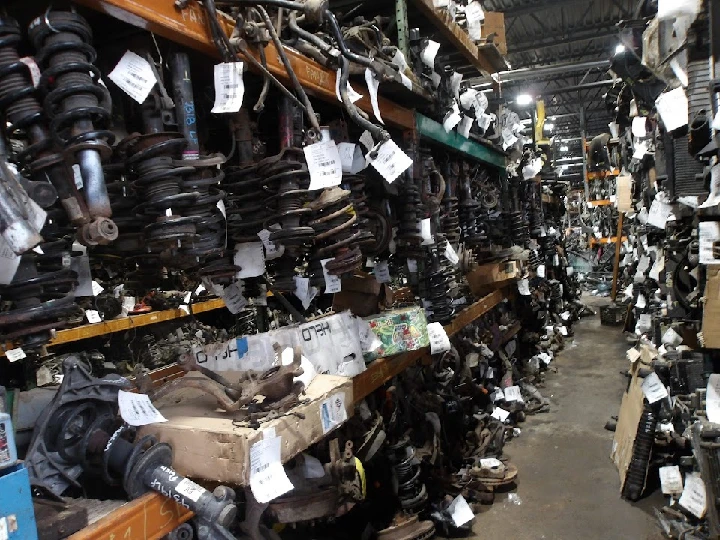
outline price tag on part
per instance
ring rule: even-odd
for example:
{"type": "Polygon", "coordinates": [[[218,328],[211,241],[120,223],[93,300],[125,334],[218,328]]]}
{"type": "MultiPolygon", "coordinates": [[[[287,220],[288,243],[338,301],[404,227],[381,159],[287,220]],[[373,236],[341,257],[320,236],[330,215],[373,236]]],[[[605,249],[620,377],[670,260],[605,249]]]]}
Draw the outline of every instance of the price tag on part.
{"type": "MultiPolygon", "coordinates": [[[[349,99],[353,104],[363,97],[363,96],[354,90],[351,86],[349,80],[346,84],[347,94],[349,99]]],[[[336,72],[335,90],[338,101],[342,101],[340,93],[340,86],[341,70],[338,68],[336,72]]]]}
{"type": "Polygon", "coordinates": [[[524,279],[519,280],[517,285],[519,294],[525,296],[526,296],[530,295],[529,284],[529,280],[526,278],[522,278],[524,279]]]}
{"type": "Polygon", "coordinates": [[[365,79],[370,95],[371,103],[374,115],[381,124],[384,124],[379,108],[378,99],[378,91],[380,82],[369,68],[366,68],[365,73],[365,79]]]}
{"type": "Polygon", "coordinates": [[[100,284],[93,280],[91,284],[92,292],[93,296],[96,296],[100,294],[105,289],[100,284]]]}
{"type": "Polygon", "coordinates": [[[469,24],[478,22],[483,21],[485,17],[484,12],[479,2],[472,0],[465,8],[465,16],[469,24]]]}
{"type": "Polygon", "coordinates": [[[337,146],[333,140],[322,141],[304,147],[303,149],[307,163],[310,176],[310,183],[309,190],[316,190],[339,185],[342,180],[342,168],[341,161],[337,146]]]}
{"type": "Polygon", "coordinates": [[[653,372],[645,378],[641,386],[643,393],[650,404],[654,403],[668,396],[667,388],[663,384],[656,373],[653,372]]]}
{"type": "Polygon", "coordinates": [[[472,511],[467,502],[462,495],[458,495],[450,504],[447,510],[451,517],[455,526],[457,527],[461,527],[472,520],[475,516],[472,511]]]}
{"type": "Polygon", "coordinates": [[[367,130],[365,130],[359,139],[359,142],[365,147],[368,152],[375,146],[371,133],[367,130]]]}
{"type": "Polygon", "coordinates": [[[118,395],[118,405],[121,416],[126,423],[132,426],[140,426],[167,421],[151,402],[147,395],[119,390],[118,395]]]}
{"type": "Polygon", "coordinates": [[[327,270],[326,266],[329,261],[333,260],[333,258],[329,258],[323,259],[321,261],[325,283],[325,294],[333,294],[341,291],[341,280],[340,276],[336,275],[329,274],[327,270]]]}
{"type": "Polygon", "coordinates": [[[183,478],[175,487],[175,491],[181,495],[189,499],[194,502],[198,501],[202,494],[207,491],[201,486],[187,478],[183,478]]]}
{"type": "Polygon", "coordinates": [[[681,496],[678,502],[680,505],[698,518],[702,518],[706,510],[706,492],[704,483],[702,479],[694,474],[687,474],[685,478],[685,485],[681,496]]]}
{"type": "Polygon", "coordinates": [[[238,112],[241,108],[244,96],[243,66],[243,62],[230,62],[214,65],[214,78],[215,100],[211,112],[215,114],[238,112]]]}
{"type": "Polygon", "coordinates": [[[450,243],[451,242],[447,242],[444,254],[445,256],[451,264],[456,265],[459,263],[459,257],[450,243]]]}
{"type": "Polygon", "coordinates": [[[374,269],[375,279],[380,283],[390,283],[391,279],[388,262],[387,260],[378,260],[375,264],[374,269]]]}
{"type": "Polygon", "coordinates": [[[232,314],[236,314],[243,310],[248,305],[247,299],[243,296],[243,292],[239,283],[234,283],[223,288],[222,297],[227,308],[232,314]]]}
{"type": "Polygon", "coordinates": [[[242,269],[235,274],[238,279],[245,279],[251,277],[255,277],[263,275],[265,271],[265,261],[262,242],[249,242],[235,245],[234,264],[242,269]]]}
{"type": "Polygon", "coordinates": [[[281,463],[281,437],[264,437],[263,439],[252,444],[250,451],[250,487],[254,497],[259,503],[264,504],[284,494],[293,489],[293,485],[288,478],[281,463]]]}
{"type": "Polygon", "coordinates": [[[83,189],[84,184],[79,164],[73,164],[72,167],[73,176],[74,182],[78,190],[79,189],[83,189]]]}
{"type": "Polygon", "coordinates": [[[284,254],[284,246],[281,245],[279,246],[270,240],[271,231],[267,229],[262,229],[258,234],[258,236],[261,240],[265,249],[265,260],[272,260],[278,258],[284,254]]]}
{"type": "Polygon", "coordinates": [[[444,328],[439,322],[435,322],[431,323],[428,323],[427,328],[430,344],[430,348],[431,354],[436,354],[448,351],[451,349],[450,341],[444,328]]]}
{"type": "Polygon", "coordinates": [[[157,82],[153,71],[148,61],[131,51],[126,51],[125,53],[108,77],[112,81],[122,90],[133,99],[140,104],[146,100],[151,90],[157,82]]]}
{"type": "Polygon", "coordinates": [[[497,419],[503,422],[509,417],[510,413],[507,411],[499,407],[495,407],[491,415],[492,417],[497,419]]]}
{"type": "Polygon", "coordinates": [[[337,144],[337,148],[339,153],[343,173],[357,174],[367,166],[361,149],[358,145],[352,143],[342,142],[337,144]]]}
{"type": "Polygon", "coordinates": [[[426,47],[422,50],[421,55],[421,59],[424,64],[431,69],[435,68],[434,67],[434,61],[440,47],[440,43],[432,40],[428,40],[426,47]]]}
{"type": "Polygon", "coordinates": [[[88,322],[92,324],[98,323],[102,322],[102,318],[97,310],[86,310],[85,313],[88,322]]]}
{"type": "Polygon", "coordinates": [[[683,483],[681,474],[678,465],[672,466],[659,467],[659,474],[661,483],[661,487],[663,494],[670,495],[675,495],[683,493],[683,483]]]}
{"type": "Polygon", "coordinates": [[[523,400],[519,386],[515,385],[516,386],[512,386],[504,388],[505,401],[511,402],[512,401],[523,402],[523,400]]]}
{"type": "Polygon", "coordinates": [[[381,144],[377,149],[377,155],[372,159],[370,151],[366,156],[367,160],[385,180],[391,183],[412,165],[412,159],[401,150],[394,141],[390,139],[381,144]]]}
{"type": "Polygon", "coordinates": [[[10,362],[15,362],[22,359],[26,358],[26,354],[22,348],[17,348],[13,349],[6,350],[5,354],[7,358],[10,362]]]}

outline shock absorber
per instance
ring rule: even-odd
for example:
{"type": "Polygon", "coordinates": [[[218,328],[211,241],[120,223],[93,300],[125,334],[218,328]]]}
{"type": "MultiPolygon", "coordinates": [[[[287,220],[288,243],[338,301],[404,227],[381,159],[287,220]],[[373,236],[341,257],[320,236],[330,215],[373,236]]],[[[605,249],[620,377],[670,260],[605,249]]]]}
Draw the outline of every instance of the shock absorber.
{"type": "Polygon", "coordinates": [[[443,232],[448,240],[455,249],[459,245],[461,231],[460,226],[458,209],[457,186],[458,166],[457,162],[451,162],[446,166],[444,178],[446,182],[444,197],[442,203],[441,224],[443,232]]]}
{"type": "Polygon", "coordinates": [[[436,241],[433,245],[427,246],[429,262],[425,266],[425,288],[423,298],[429,302],[429,309],[432,313],[428,316],[429,322],[440,322],[444,324],[450,320],[454,311],[452,305],[452,291],[453,287],[452,271],[446,263],[447,259],[444,254],[446,247],[447,239],[441,234],[436,234],[436,241]]]}
{"type": "Polygon", "coordinates": [[[422,205],[420,188],[411,177],[406,176],[401,185],[401,198],[399,212],[399,220],[397,237],[398,243],[398,251],[402,252],[407,258],[414,258],[418,259],[422,257],[423,251],[421,244],[420,224],[421,218],[422,205]]]}
{"type": "Polygon", "coordinates": [[[625,482],[623,486],[622,493],[623,497],[635,502],[640,498],[645,482],[649,462],[651,457],[652,449],[655,439],[655,432],[658,420],[658,406],[645,402],[643,411],[638,424],[638,428],[633,447],[631,460],[626,475],[625,482]]]}
{"type": "Polygon", "coordinates": [[[349,190],[351,194],[350,197],[358,219],[358,226],[361,232],[361,235],[357,243],[360,245],[363,252],[365,251],[365,246],[371,246],[375,244],[375,239],[369,227],[369,222],[368,217],[369,211],[367,203],[368,197],[365,188],[365,177],[361,174],[348,174],[343,176],[341,186],[344,190],[349,190]]]}
{"type": "Polygon", "coordinates": [[[415,449],[405,436],[397,442],[388,446],[389,456],[397,481],[398,495],[402,509],[407,514],[418,514],[426,507],[428,496],[425,485],[420,478],[421,470],[419,461],[415,455],[415,449]]]}
{"type": "Polygon", "coordinates": [[[29,35],[37,51],[37,60],[43,71],[39,84],[41,91],[45,93],[44,104],[45,113],[50,120],[50,132],[65,154],[79,165],[87,207],[92,221],[83,231],[83,239],[90,244],[106,244],[115,240],[118,234],[116,225],[110,218],[112,213],[101,162],[110,157],[114,135],[106,127],[110,122],[111,99],[107,88],[99,84],[100,72],[93,64],[97,55],[91,44],[92,34],[90,27],[83,17],[73,12],[47,11],[44,15],[32,21],[29,28],[29,35]]]}
{"type": "MultiPolygon", "coordinates": [[[[31,251],[22,255],[19,266],[11,283],[0,288],[0,296],[11,305],[10,310],[0,313],[0,339],[20,343],[24,350],[35,349],[49,342],[53,330],[70,326],[72,319],[82,320],[82,312],[75,303],[72,292],[77,284],[77,273],[70,269],[71,261],[72,237],[65,237],[39,244],[42,254],[31,251]]],[[[50,236],[44,232],[44,236],[50,236]]]]}

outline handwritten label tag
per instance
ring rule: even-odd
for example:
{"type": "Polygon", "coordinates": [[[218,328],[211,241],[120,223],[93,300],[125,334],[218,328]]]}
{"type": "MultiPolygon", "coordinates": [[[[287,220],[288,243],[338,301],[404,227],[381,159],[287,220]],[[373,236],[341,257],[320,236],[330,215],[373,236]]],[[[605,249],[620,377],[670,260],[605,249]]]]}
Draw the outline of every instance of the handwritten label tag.
{"type": "Polygon", "coordinates": [[[645,378],[641,386],[643,393],[650,404],[654,403],[668,396],[667,388],[663,384],[656,373],[653,372],[645,378]]]}
{"type": "Polygon", "coordinates": [[[196,503],[202,495],[206,490],[201,486],[186,477],[175,486],[175,491],[180,494],[196,503]]]}
{"type": "Polygon", "coordinates": [[[678,503],[687,510],[698,518],[702,518],[706,510],[706,492],[703,480],[698,476],[694,474],[687,474],[685,478],[685,485],[678,503]]]}
{"type": "Polygon", "coordinates": [[[237,282],[223,288],[222,297],[227,308],[232,314],[236,314],[243,310],[248,305],[247,299],[243,296],[243,292],[241,287],[237,282]]]}
{"type": "Polygon", "coordinates": [[[235,276],[239,279],[243,279],[251,277],[255,277],[263,275],[265,271],[265,262],[262,242],[250,242],[248,243],[236,244],[234,258],[234,264],[241,268],[235,276]]]}
{"type": "Polygon", "coordinates": [[[378,101],[378,92],[380,81],[376,79],[374,73],[368,68],[365,69],[365,80],[370,94],[371,104],[375,118],[382,124],[384,124],[380,112],[378,101]]]}
{"type": "Polygon", "coordinates": [[[403,152],[392,139],[390,139],[381,144],[377,150],[376,158],[372,158],[369,153],[365,156],[367,160],[385,180],[391,183],[406,170],[412,165],[412,159],[403,152]]]}
{"type": "Polygon", "coordinates": [[[330,140],[315,143],[304,147],[303,149],[307,163],[310,176],[310,183],[309,190],[316,190],[339,185],[342,180],[342,165],[338,149],[334,141],[330,140]]]}
{"type": "Polygon", "coordinates": [[[118,395],[118,405],[121,416],[126,423],[132,426],[140,426],[167,421],[151,402],[147,395],[119,390],[118,395]]]}
{"type": "Polygon", "coordinates": [[[520,402],[524,402],[521,393],[519,386],[511,386],[504,389],[505,400],[509,402],[515,401],[520,402]]]}
{"type": "Polygon", "coordinates": [[[340,276],[329,274],[326,268],[326,264],[334,258],[321,259],[321,264],[323,269],[323,273],[325,281],[325,294],[333,294],[341,291],[341,280],[340,276]]]}
{"type": "Polygon", "coordinates": [[[215,100],[211,112],[215,114],[230,113],[238,112],[241,108],[244,96],[243,66],[243,62],[229,62],[218,64],[214,66],[214,78],[215,100]]]}
{"type": "Polygon", "coordinates": [[[337,145],[343,173],[356,174],[365,168],[366,164],[362,151],[358,145],[352,143],[342,142],[337,145]]]}
{"type": "Polygon", "coordinates": [[[661,487],[663,494],[670,495],[675,495],[683,493],[683,483],[681,474],[678,465],[672,466],[659,467],[659,474],[661,483],[661,487]]]}
{"type": "Polygon", "coordinates": [[[509,417],[510,413],[507,411],[499,407],[495,407],[491,415],[492,417],[497,419],[503,422],[509,417]]]}
{"type": "Polygon", "coordinates": [[[153,71],[148,61],[131,51],[126,51],[125,53],[108,77],[112,81],[129,96],[141,105],[146,100],[151,90],[157,82],[153,71]]]}
{"type": "Polygon", "coordinates": [[[447,509],[456,527],[460,527],[474,519],[475,516],[468,504],[462,495],[458,495],[451,503],[447,509]]]}
{"type": "Polygon", "coordinates": [[[92,324],[98,323],[102,322],[102,318],[97,310],[85,310],[85,313],[87,321],[92,324]]]}
{"type": "Polygon", "coordinates": [[[430,344],[431,354],[436,354],[448,351],[451,349],[450,341],[444,328],[439,322],[434,322],[432,323],[428,323],[427,328],[430,344]]]}
{"type": "Polygon", "coordinates": [[[93,296],[97,296],[102,292],[104,291],[104,287],[103,287],[96,281],[93,280],[91,284],[92,292],[93,296]]]}
{"type": "Polygon", "coordinates": [[[421,55],[421,59],[424,64],[431,69],[435,68],[434,67],[434,61],[440,47],[440,43],[432,40],[428,40],[426,47],[422,50],[421,55]]]}
{"type": "Polygon", "coordinates": [[[22,348],[18,347],[13,349],[6,350],[5,355],[10,362],[15,362],[22,359],[26,358],[26,354],[22,348]]]}
{"type": "Polygon", "coordinates": [[[272,260],[278,258],[283,255],[285,250],[284,246],[276,244],[270,240],[271,231],[267,229],[262,229],[257,235],[261,240],[265,249],[265,260],[272,260]]]}

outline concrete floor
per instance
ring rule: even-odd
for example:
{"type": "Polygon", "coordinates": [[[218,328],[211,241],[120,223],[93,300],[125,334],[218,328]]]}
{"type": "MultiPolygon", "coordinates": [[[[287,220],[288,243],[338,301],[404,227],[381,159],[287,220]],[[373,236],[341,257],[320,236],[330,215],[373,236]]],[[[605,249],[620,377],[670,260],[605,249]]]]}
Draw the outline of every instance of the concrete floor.
{"type": "MultiPolygon", "coordinates": [[[[601,327],[598,315],[584,319],[574,327],[575,337],[551,365],[558,373],[547,372],[544,388],[539,389],[551,402],[551,412],[530,416],[520,427],[523,434],[506,445],[506,453],[519,470],[517,489],[512,491],[518,498],[516,504],[509,499],[507,494],[497,494],[494,505],[484,507],[475,520],[474,531],[476,539],[536,540],[569,540],[602,539],[654,540],[662,538],[652,514],[652,508],[663,504],[658,492],[634,505],[620,498],[618,472],[609,457],[613,434],[603,428],[609,417],[617,414],[626,380],[619,372],[627,367],[625,352],[629,347],[619,327],[601,327]]],[[[607,299],[587,298],[587,305],[603,303],[607,299]]]]}

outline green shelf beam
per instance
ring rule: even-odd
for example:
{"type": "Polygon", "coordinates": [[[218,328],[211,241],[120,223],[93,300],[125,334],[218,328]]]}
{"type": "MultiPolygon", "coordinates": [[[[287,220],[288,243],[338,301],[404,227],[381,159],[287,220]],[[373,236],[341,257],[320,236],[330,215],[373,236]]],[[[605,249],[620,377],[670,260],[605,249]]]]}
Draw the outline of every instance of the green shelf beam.
{"type": "Polygon", "coordinates": [[[473,140],[467,139],[455,131],[446,132],[441,124],[421,114],[416,113],[416,130],[420,137],[425,137],[463,154],[487,164],[504,170],[506,166],[506,156],[501,152],[473,140]]]}

